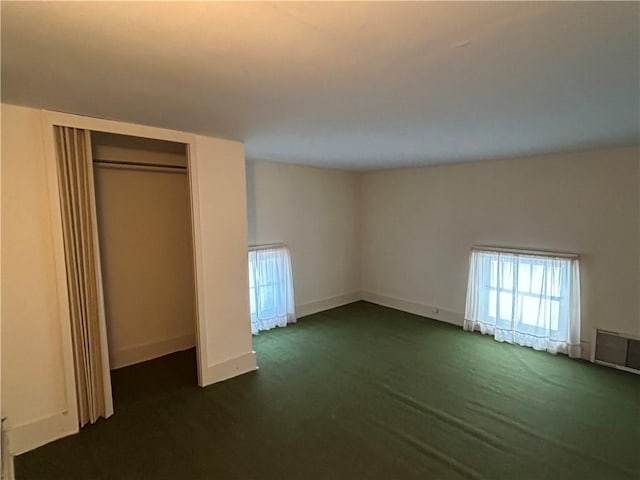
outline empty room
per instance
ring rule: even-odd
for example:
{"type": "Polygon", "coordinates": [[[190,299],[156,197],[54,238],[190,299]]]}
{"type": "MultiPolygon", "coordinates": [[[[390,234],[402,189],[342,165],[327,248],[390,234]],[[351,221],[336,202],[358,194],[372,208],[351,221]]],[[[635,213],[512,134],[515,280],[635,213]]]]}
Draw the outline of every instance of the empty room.
{"type": "Polygon", "coordinates": [[[594,479],[640,479],[640,3],[624,2],[1,2],[1,160],[0,391],[2,479],[594,479]]]}

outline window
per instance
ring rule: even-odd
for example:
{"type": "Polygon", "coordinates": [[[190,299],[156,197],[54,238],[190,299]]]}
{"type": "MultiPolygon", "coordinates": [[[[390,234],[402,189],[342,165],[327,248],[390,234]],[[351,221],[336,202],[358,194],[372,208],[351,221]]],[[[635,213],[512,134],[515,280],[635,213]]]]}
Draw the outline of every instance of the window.
{"type": "Polygon", "coordinates": [[[469,330],[479,330],[484,333],[493,335],[498,340],[532,347],[539,350],[566,353],[572,356],[580,356],[580,324],[579,269],[577,257],[567,256],[474,249],[471,254],[464,329],[469,330]]]}
{"type": "Polygon", "coordinates": [[[251,328],[253,334],[279,326],[283,327],[296,321],[290,256],[288,250],[284,247],[276,248],[262,248],[249,251],[248,261],[251,328]]]}

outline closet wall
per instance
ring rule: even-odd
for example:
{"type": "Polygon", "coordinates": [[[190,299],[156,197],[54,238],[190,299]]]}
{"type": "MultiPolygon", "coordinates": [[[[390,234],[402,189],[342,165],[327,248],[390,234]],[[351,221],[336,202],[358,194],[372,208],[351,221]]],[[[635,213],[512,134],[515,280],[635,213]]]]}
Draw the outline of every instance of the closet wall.
{"type": "Polygon", "coordinates": [[[183,144],[108,134],[92,133],[96,201],[110,361],[112,369],[132,364],[195,346],[195,316],[191,213],[185,148],[183,144]]]}

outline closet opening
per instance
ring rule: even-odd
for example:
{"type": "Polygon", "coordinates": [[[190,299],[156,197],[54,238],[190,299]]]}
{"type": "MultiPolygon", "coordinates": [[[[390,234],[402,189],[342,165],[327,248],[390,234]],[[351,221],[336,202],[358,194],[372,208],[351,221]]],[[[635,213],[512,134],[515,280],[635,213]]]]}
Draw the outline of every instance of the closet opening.
{"type": "Polygon", "coordinates": [[[92,131],[91,139],[97,227],[104,300],[107,339],[115,412],[121,406],[186,386],[197,386],[196,343],[196,311],[192,217],[186,145],[182,143],[92,131]]]}

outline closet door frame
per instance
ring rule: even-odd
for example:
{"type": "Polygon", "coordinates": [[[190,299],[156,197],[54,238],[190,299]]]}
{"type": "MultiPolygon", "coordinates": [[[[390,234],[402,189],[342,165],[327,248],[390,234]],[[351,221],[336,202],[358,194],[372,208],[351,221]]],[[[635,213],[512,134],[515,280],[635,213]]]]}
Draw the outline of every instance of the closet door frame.
{"type": "Polygon", "coordinates": [[[50,212],[53,230],[54,259],[57,285],[58,303],[62,336],[61,340],[63,361],[65,374],[66,414],[70,427],[74,424],[73,430],[78,431],[78,417],[70,319],[63,236],[61,209],[58,182],[58,168],[56,160],[54,126],[64,126],[102,132],[178,142],[186,145],[187,161],[187,171],[189,182],[191,214],[195,290],[194,294],[196,319],[195,324],[195,340],[197,355],[197,370],[199,387],[207,384],[204,373],[207,363],[207,336],[204,309],[204,297],[200,213],[196,165],[196,136],[190,133],[82,116],[44,110],[42,112],[44,150],[47,175],[50,212]]]}

